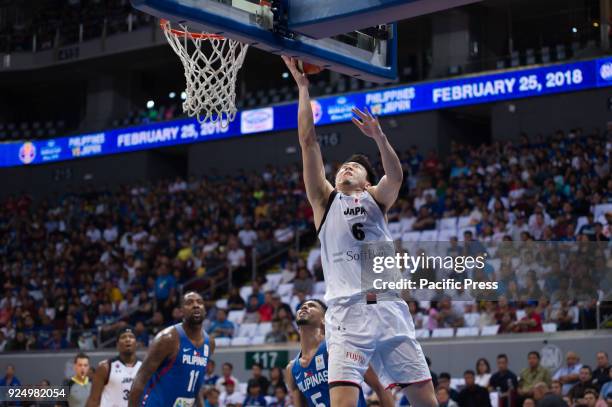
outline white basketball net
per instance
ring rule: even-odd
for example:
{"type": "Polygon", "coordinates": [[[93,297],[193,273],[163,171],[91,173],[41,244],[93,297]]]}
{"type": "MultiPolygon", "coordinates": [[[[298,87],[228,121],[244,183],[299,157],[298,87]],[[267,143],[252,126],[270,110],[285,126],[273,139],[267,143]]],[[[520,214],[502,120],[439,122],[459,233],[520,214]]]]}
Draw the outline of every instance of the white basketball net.
{"type": "Polygon", "coordinates": [[[197,117],[198,122],[219,122],[221,126],[226,127],[234,120],[237,110],[235,103],[235,86],[238,72],[242,65],[249,45],[214,34],[188,32],[186,25],[180,25],[181,30],[173,29],[169,21],[163,19],[160,24],[170,45],[182,61],[186,80],[186,98],[183,104],[183,111],[192,117],[197,117]]]}

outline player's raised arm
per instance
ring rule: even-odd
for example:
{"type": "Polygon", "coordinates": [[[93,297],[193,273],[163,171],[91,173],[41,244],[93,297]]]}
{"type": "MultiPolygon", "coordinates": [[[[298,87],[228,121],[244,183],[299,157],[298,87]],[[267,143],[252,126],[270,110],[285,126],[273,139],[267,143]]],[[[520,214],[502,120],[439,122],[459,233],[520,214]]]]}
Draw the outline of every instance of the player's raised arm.
{"type": "Polygon", "coordinates": [[[372,389],[377,395],[381,405],[381,407],[395,407],[395,401],[393,396],[390,391],[387,391],[370,365],[364,375],[364,380],[372,389]]]}
{"type": "Polygon", "coordinates": [[[171,355],[174,350],[178,349],[178,336],[175,329],[171,327],[160,332],[154,339],[151,344],[143,362],[135,378],[129,396],[128,407],[138,407],[142,397],[147,382],[167,357],[171,355]]]}
{"type": "Polygon", "coordinates": [[[299,94],[298,123],[298,135],[302,153],[303,163],[303,173],[305,186],[308,199],[313,209],[315,220],[315,225],[318,229],[324,213],[327,200],[333,189],[332,185],[326,180],[323,159],[316,135],[308,87],[309,83],[306,75],[300,72],[297,68],[295,59],[284,56],[282,57],[298,86],[299,94]]]}
{"type": "Polygon", "coordinates": [[[353,113],[358,117],[353,117],[352,121],[365,135],[373,139],[376,143],[380,153],[385,174],[381,179],[377,185],[369,189],[369,191],[379,203],[383,204],[385,209],[389,209],[395,202],[402,184],[403,178],[403,173],[401,163],[398,157],[381,128],[378,119],[371,114],[366,107],[365,112],[353,107],[353,113]]]}
{"type": "Polygon", "coordinates": [[[292,373],[292,369],[294,361],[290,361],[285,371],[285,382],[288,389],[291,393],[293,405],[295,407],[306,407],[307,405],[306,400],[305,402],[304,397],[297,387],[294,380],[292,373]]]}
{"type": "Polygon", "coordinates": [[[109,366],[108,360],[103,360],[105,361],[100,362],[95,372],[89,397],[86,403],[86,407],[100,407],[102,393],[108,376],[110,367],[109,366]]]}

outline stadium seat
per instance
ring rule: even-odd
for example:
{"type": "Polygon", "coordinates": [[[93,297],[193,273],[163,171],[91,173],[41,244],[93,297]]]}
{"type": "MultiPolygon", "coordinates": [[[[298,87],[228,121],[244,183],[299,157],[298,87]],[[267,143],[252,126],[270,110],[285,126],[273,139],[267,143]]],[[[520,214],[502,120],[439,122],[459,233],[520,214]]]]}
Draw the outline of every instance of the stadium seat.
{"type": "Polygon", "coordinates": [[[556,54],[557,60],[565,60],[566,58],[566,54],[565,45],[561,44],[558,44],[556,47],[556,54]]]}
{"type": "Polygon", "coordinates": [[[389,230],[393,238],[396,240],[400,239],[402,235],[402,226],[400,222],[392,222],[388,224],[388,226],[389,230]]]}
{"type": "Polygon", "coordinates": [[[422,232],[421,231],[420,240],[420,241],[427,242],[436,242],[438,238],[438,231],[436,230],[427,230],[422,232]]]}
{"type": "Polygon", "coordinates": [[[526,316],[526,312],[523,310],[518,309],[517,311],[516,309],[516,318],[518,322],[526,316]]]}
{"type": "Polygon", "coordinates": [[[313,291],[313,294],[324,294],[326,289],[326,286],[324,281],[319,282],[315,283],[313,291]]]}
{"type": "Polygon", "coordinates": [[[402,241],[407,242],[418,242],[420,239],[421,232],[416,231],[414,232],[410,232],[404,233],[402,237],[402,241]]]}
{"type": "Polygon", "coordinates": [[[216,347],[229,347],[231,343],[231,339],[229,338],[221,338],[217,337],[216,339],[215,337],[215,343],[216,347]]]}
{"type": "Polygon", "coordinates": [[[240,324],[244,318],[245,312],[245,310],[231,310],[233,311],[229,311],[227,318],[230,321],[236,324],[240,324]]]}
{"type": "Polygon", "coordinates": [[[443,229],[442,231],[441,229],[438,235],[438,241],[446,242],[450,241],[453,237],[457,238],[458,234],[456,229],[443,229]]]}
{"type": "Polygon", "coordinates": [[[251,338],[249,337],[236,337],[231,340],[231,346],[247,346],[251,344],[251,338]]]}
{"type": "Polygon", "coordinates": [[[456,231],[458,221],[458,217],[450,217],[448,218],[444,218],[440,219],[439,224],[439,229],[442,230],[451,230],[456,231]]]}
{"type": "Polygon", "coordinates": [[[416,219],[417,218],[411,217],[409,218],[402,218],[400,221],[401,227],[401,231],[404,232],[408,232],[412,231],[412,227],[416,219]]]}
{"type": "Polygon", "coordinates": [[[449,338],[454,336],[454,328],[437,328],[433,330],[431,337],[434,338],[449,338]]]}
{"type": "Polygon", "coordinates": [[[265,343],[265,336],[254,336],[251,341],[251,345],[261,345],[265,343]]]}
{"type": "Polygon", "coordinates": [[[257,329],[258,324],[256,323],[245,323],[240,325],[238,332],[237,337],[252,337],[256,335],[257,329]]]}
{"type": "Polygon", "coordinates": [[[457,220],[457,228],[460,229],[467,227],[469,227],[471,224],[471,217],[467,216],[462,216],[464,217],[458,217],[457,220]]]}
{"type": "Polygon", "coordinates": [[[500,327],[499,325],[492,325],[488,326],[484,326],[481,330],[481,335],[484,336],[493,336],[497,335],[498,332],[500,327]]]}
{"type": "Polygon", "coordinates": [[[267,274],[266,277],[267,282],[264,286],[264,291],[276,291],[279,285],[282,278],[282,274],[280,273],[274,273],[272,274],[267,274]]]}
{"type": "Polygon", "coordinates": [[[282,297],[293,293],[293,284],[289,283],[285,284],[280,284],[277,289],[277,293],[282,297]]]}
{"type": "Polygon", "coordinates": [[[239,382],[238,388],[235,390],[240,394],[247,394],[248,384],[248,383],[243,382],[239,382]]]}
{"type": "Polygon", "coordinates": [[[266,400],[266,405],[269,405],[275,402],[276,400],[276,398],[272,396],[264,396],[265,402],[266,400]]]}
{"type": "Polygon", "coordinates": [[[228,300],[226,299],[220,299],[216,301],[216,307],[222,309],[227,309],[228,300]]]}
{"type": "MultiPolygon", "coordinates": [[[[471,313],[466,313],[464,316],[466,327],[477,327],[480,319],[480,314],[477,312],[469,312],[471,313]]],[[[478,332],[475,334],[478,335],[478,332]]]]}
{"type": "Polygon", "coordinates": [[[461,328],[457,328],[456,336],[459,337],[471,337],[478,336],[479,334],[479,328],[477,327],[459,327],[461,328]]]}
{"type": "Polygon", "coordinates": [[[252,287],[249,285],[247,285],[240,288],[240,295],[247,304],[248,302],[248,298],[252,293],[252,287]]]}
{"type": "Polygon", "coordinates": [[[262,322],[257,325],[256,335],[259,336],[264,336],[269,332],[271,331],[272,327],[272,323],[270,322],[262,322]]]}
{"type": "Polygon", "coordinates": [[[543,329],[543,331],[549,333],[553,333],[557,331],[557,325],[554,323],[546,323],[542,325],[543,329]]]}
{"type": "Polygon", "coordinates": [[[541,62],[544,63],[549,63],[551,60],[551,52],[550,47],[546,46],[545,46],[543,47],[542,47],[540,52],[541,54],[541,62]]]}
{"type": "Polygon", "coordinates": [[[430,333],[429,330],[425,329],[418,329],[414,332],[416,332],[416,338],[419,339],[427,339],[430,337],[430,333]]]}
{"type": "Polygon", "coordinates": [[[612,204],[601,204],[599,205],[595,205],[593,213],[594,213],[594,219],[597,220],[600,216],[604,215],[608,212],[612,212],[612,204]]]}

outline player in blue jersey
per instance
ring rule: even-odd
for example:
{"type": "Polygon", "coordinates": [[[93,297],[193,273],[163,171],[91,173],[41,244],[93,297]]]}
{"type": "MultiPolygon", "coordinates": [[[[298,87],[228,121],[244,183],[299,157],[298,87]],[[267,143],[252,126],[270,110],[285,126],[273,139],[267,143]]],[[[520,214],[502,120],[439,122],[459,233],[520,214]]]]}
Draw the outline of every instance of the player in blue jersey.
{"type": "MultiPolygon", "coordinates": [[[[325,332],[324,317],[327,308],[323,302],[318,300],[307,300],[298,309],[296,321],[299,328],[301,351],[295,359],[288,364],[286,371],[286,382],[292,394],[294,407],[327,407],[331,405],[328,380],[328,354],[325,339],[325,332]]],[[[386,390],[371,367],[366,372],[363,380],[375,391],[379,398],[382,407],[394,407],[394,399],[391,393],[386,390]]],[[[359,383],[348,383],[360,387],[358,407],[366,407],[366,402],[359,383]]],[[[347,355],[347,357],[358,357],[358,355],[347,355]]]]}
{"type": "Polygon", "coordinates": [[[169,327],[161,331],[152,342],[142,365],[135,378],[129,397],[129,407],[184,407],[201,406],[199,392],[205,377],[207,363],[214,350],[215,344],[213,338],[208,336],[202,326],[205,317],[204,300],[198,293],[188,292],[182,298],[183,322],[169,327]]]}

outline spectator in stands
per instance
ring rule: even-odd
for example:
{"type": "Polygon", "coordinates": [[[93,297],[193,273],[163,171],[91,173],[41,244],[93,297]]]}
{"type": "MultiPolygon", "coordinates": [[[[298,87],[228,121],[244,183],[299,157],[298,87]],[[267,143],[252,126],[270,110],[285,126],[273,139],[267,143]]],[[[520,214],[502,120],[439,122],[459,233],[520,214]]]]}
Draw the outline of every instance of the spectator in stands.
{"type": "Polygon", "coordinates": [[[575,352],[571,351],[566,354],[566,365],[561,367],[557,370],[553,376],[553,379],[561,381],[562,387],[562,394],[566,395],[574,385],[578,383],[580,370],[582,366],[579,362],[580,358],[575,352]]]}
{"type": "Polygon", "coordinates": [[[278,228],[274,230],[274,238],[276,243],[280,245],[286,244],[290,242],[294,239],[295,234],[293,229],[284,221],[280,223],[278,228]]]}
{"type": "Polygon", "coordinates": [[[492,375],[489,384],[489,391],[496,391],[500,393],[500,398],[506,400],[510,398],[518,385],[517,377],[513,372],[508,369],[509,363],[508,358],[506,354],[501,354],[497,356],[497,365],[498,371],[492,375]]]}
{"type": "Polygon", "coordinates": [[[436,396],[438,403],[439,407],[458,407],[457,403],[453,400],[450,398],[450,394],[448,389],[446,387],[438,386],[436,389],[436,396]]]}
{"type": "Polygon", "coordinates": [[[235,381],[231,379],[228,379],[223,382],[223,384],[225,390],[221,392],[220,399],[220,406],[236,405],[240,405],[245,399],[245,395],[240,393],[241,392],[236,391],[237,386],[235,381]]]}
{"type": "Polygon", "coordinates": [[[438,303],[438,314],[435,316],[438,322],[438,326],[442,328],[455,328],[464,326],[465,322],[462,315],[459,314],[452,306],[450,297],[446,296],[438,303]]]}
{"type": "Polygon", "coordinates": [[[551,383],[550,389],[552,393],[557,395],[561,397],[563,395],[562,386],[562,385],[560,381],[556,379],[553,379],[551,383]]]}
{"type": "Polygon", "coordinates": [[[435,228],[436,222],[434,217],[431,213],[428,207],[423,206],[418,210],[418,215],[415,221],[412,226],[412,229],[416,231],[432,230],[435,228]]]}
{"type": "Polygon", "coordinates": [[[260,319],[259,308],[259,302],[256,295],[250,295],[249,298],[248,305],[246,308],[242,323],[258,323],[260,319]]]}
{"type": "Polygon", "coordinates": [[[542,320],[540,315],[536,308],[537,302],[535,301],[528,301],[525,305],[525,316],[518,321],[514,323],[513,328],[513,332],[543,332],[542,324],[542,320]]]}
{"type": "Polygon", "coordinates": [[[601,388],[600,394],[600,398],[604,400],[608,400],[608,399],[612,400],[612,369],[610,369],[609,373],[609,377],[610,381],[606,382],[601,388]]]}
{"type": "Polygon", "coordinates": [[[203,392],[204,398],[204,407],[218,407],[220,406],[219,401],[220,391],[213,387],[214,388],[209,388],[204,390],[203,392]]]}
{"type": "Polygon", "coordinates": [[[539,382],[534,384],[532,388],[533,398],[537,404],[538,407],[568,407],[559,394],[555,394],[548,386],[545,382],[539,382]]]}
{"type": "Polygon", "coordinates": [[[281,319],[273,319],[272,324],[271,331],[265,335],[265,343],[284,343],[288,341],[288,337],[282,329],[281,326],[281,319]]]}
{"type": "Polygon", "coordinates": [[[545,383],[547,386],[551,384],[551,379],[550,372],[545,368],[540,365],[540,354],[536,351],[531,351],[528,355],[528,367],[522,370],[519,377],[518,395],[522,397],[534,397],[534,387],[536,383],[545,383]]]}
{"type": "Polygon", "coordinates": [[[8,387],[21,386],[21,382],[20,381],[15,375],[15,369],[14,365],[10,364],[8,364],[6,368],[5,374],[4,377],[0,379],[0,387],[8,387]]]}
{"type": "Polygon", "coordinates": [[[611,367],[609,361],[608,355],[605,351],[601,351],[596,354],[597,367],[593,371],[593,384],[597,385],[600,389],[607,382],[611,381],[610,374],[611,367]]]}
{"type": "Polygon", "coordinates": [[[598,391],[598,387],[592,383],[592,372],[590,366],[584,365],[579,369],[579,379],[578,383],[571,387],[567,395],[574,401],[581,399],[589,388],[598,391]]]}
{"type": "Polygon", "coordinates": [[[288,392],[286,386],[283,384],[272,387],[270,387],[274,389],[274,401],[267,406],[270,407],[288,407],[292,405],[290,397],[288,397],[288,392]]]}
{"type": "Polygon", "coordinates": [[[247,391],[247,395],[242,404],[243,406],[262,407],[266,407],[267,404],[262,391],[259,383],[257,380],[251,379],[248,383],[247,391]]]}
{"type": "Polygon", "coordinates": [[[235,328],[233,323],[227,319],[227,311],[223,309],[219,309],[217,312],[217,316],[216,320],[211,325],[208,331],[208,333],[215,337],[224,338],[233,338],[235,328]]]}
{"type": "Polygon", "coordinates": [[[263,366],[259,363],[253,363],[251,371],[251,378],[248,383],[257,383],[260,389],[262,394],[267,394],[270,383],[267,377],[262,374],[263,366]]]}
{"type": "Polygon", "coordinates": [[[222,367],[222,373],[221,377],[217,381],[216,386],[222,393],[227,392],[227,387],[230,382],[233,385],[235,385],[235,388],[239,388],[239,381],[232,375],[233,371],[233,366],[230,362],[225,362],[222,367]]]}
{"type": "Polygon", "coordinates": [[[241,295],[238,287],[234,286],[229,290],[229,295],[227,301],[228,308],[231,312],[231,310],[240,310],[245,309],[245,302],[241,295]]]}
{"type": "Polygon", "coordinates": [[[258,310],[259,314],[259,322],[269,322],[273,319],[274,313],[274,307],[272,304],[272,300],[273,292],[266,292],[263,305],[260,306],[258,310]]]}
{"type": "Polygon", "coordinates": [[[475,383],[475,373],[471,369],[464,372],[465,387],[459,392],[458,399],[458,403],[459,407],[491,407],[489,393],[487,389],[475,383]]]}
{"type": "Polygon", "coordinates": [[[270,385],[268,391],[268,395],[275,396],[276,389],[279,385],[285,387],[283,372],[279,367],[274,367],[270,369],[269,378],[270,385]]]}
{"type": "Polygon", "coordinates": [[[442,387],[446,389],[448,391],[450,398],[456,402],[458,401],[458,392],[450,387],[451,378],[450,374],[446,372],[441,372],[438,377],[438,387],[442,387]]]}
{"type": "Polygon", "coordinates": [[[219,375],[215,374],[216,363],[213,359],[209,359],[206,368],[206,372],[204,376],[203,386],[215,386],[218,380],[219,380],[219,375]]]}
{"type": "Polygon", "coordinates": [[[477,360],[475,368],[476,375],[475,380],[476,384],[483,387],[488,388],[491,376],[492,376],[489,361],[485,358],[481,358],[477,360]]]}
{"type": "Polygon", "coordinates": [[[606,403],[601,400],[598,403],[598,397],[599,395],[597,391],[593,389],[587,389],[584,395],[581,399],[577,400],[574,406],[577,407],[596,407],[598,406],[607,407],[607,403],[606,403]]]}
{"type": "Polygon", "coordinates": [[[242,245],[246,248],[252,248],[257,241],[258,237],[257,232],[253,228],[251,222],[245,222],[244,228],[239,231],[238,236],[242,245]]]}
{"type": "Polygon", "coordinates": [[[314,284],[314,280],[304,265],[298,268],[297,275],[293,282],[294,288],[294,294],[297,292],[303,292],[307,297],[313,294],[313,290],[314,284]]]}
{"type": "Polygon", "coordinates": [[[536,404],[534,399],[529,397],[523,400],[522,407],[536,407],[536,404]]]}

